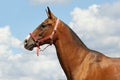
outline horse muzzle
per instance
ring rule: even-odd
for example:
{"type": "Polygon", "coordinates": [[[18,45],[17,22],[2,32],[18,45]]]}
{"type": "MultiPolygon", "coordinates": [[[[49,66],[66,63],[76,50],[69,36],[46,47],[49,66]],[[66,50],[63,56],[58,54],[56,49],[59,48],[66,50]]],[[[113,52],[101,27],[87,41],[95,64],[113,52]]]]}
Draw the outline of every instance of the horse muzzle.
{"type": "Polygon", "coordinates": [[[24,48],[28,50],[32,51],[35,46],[35,42],[31,40],[32,41],[28,41],[27,39],[25,39],[24,44],[24,48]]]}

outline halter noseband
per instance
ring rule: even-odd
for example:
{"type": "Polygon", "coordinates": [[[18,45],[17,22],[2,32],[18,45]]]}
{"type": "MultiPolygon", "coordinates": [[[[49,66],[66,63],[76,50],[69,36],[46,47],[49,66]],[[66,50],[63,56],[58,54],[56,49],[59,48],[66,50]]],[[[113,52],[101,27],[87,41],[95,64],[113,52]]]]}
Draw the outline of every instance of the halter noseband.
{"type": "Polygon", "coordinates": [[[53,37],[57,29],[59,21],[61,20],[57,19],[56,22],[54,29],[51,34],[51,35],[45,37],[40,39],[38,39],[34,36],[32,35],[34,34],[30,33],[30,37],[35,41],[35,44],[37,48],[37,56],[39,56],[40,43],[45,42],[47,40],[51,40],[50,44],[42,50],[42,51],[46,49],[48,46],[53,44],[53,37]]]}

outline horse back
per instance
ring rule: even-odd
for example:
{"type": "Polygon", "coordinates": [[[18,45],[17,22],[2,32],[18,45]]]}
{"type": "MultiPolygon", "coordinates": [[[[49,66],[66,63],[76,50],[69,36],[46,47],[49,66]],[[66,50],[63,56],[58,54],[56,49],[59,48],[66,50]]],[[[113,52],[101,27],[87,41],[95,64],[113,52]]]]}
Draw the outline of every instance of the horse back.
{"type": "Polygon", "coordinates": [[[100,66],[103,71],[102,73],[104,77],[103,77],[104,80],[120,80],[120,58],[111,58],[111,57],[107,57],[105,56],[105,58],[102,59],[102,61],[101,61],[100,66]],[[105,79],[104,79],[105,78],[105,79]]]}
{"type": "Polygon", "coordinates": [[[79,76],[76,80],[120,80],[120,58],[112,58],[108,57],[101,53],[96,51],[90,50],[89,53],[85,58],[81,66],[80,67],[79,76]]]}

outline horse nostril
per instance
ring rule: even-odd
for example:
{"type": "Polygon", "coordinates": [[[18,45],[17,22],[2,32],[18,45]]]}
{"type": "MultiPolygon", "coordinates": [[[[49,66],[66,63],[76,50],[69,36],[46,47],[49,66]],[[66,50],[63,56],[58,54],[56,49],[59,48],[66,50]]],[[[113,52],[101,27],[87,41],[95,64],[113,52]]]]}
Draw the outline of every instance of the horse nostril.
{"type": "Polygon", "coordinates": [[[27,39],[26,38],[24,42],[27,43],[27,39]]]}
{"type": "Polygon", "coordinates": [[[24,44],[25,45],[27,45],[27,41],[28,43],[27,39],[25,39],[24,44]]]}

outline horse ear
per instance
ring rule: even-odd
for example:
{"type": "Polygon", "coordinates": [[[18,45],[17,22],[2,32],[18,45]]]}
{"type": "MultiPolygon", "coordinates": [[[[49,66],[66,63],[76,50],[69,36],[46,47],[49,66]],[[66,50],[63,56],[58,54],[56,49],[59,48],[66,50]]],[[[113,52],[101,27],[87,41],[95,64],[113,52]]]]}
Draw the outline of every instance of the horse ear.
{"type": "Polygon", "coordinates": [[[48,6],[46,11],[48,18],[52,19],[53,18],[55,17],[51,11],[49,7],[48,6]]]}

